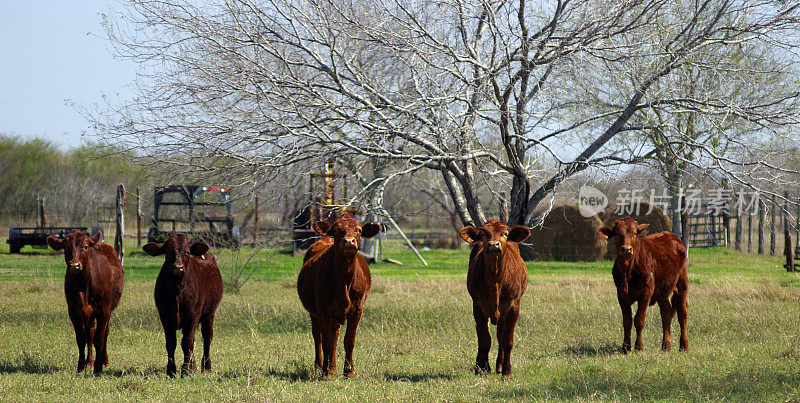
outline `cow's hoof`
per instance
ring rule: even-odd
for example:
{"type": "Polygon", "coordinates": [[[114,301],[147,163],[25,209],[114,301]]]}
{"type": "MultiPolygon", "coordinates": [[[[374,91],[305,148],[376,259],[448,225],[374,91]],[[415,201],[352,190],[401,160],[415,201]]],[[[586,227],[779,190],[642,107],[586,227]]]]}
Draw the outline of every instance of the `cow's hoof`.
{"type": "Polygon", "coordinates": [[[356,375],[353,371],[349,371],[344,373],[344,377],[348,378],[352,378],[356,377],[356,375]]]}
{"type": "Polygon", "coordinates": [[[481,368],[483,367],[476,366],[474,369],[475,376],[476,375],[487,375],[491,373],[491,368],[487,366],[488,367],[481,368]]]}
{"type": "Polygon", "coordinates": [[[512,374],[510,373],[506,374],[504,374],[503,373],[502,378],[505,382],[505,380],[510,380],[512,378],[512,374]]]}
{"type": "Polygon", "coordinates": [[[320,378],[321,381],[330,381],[331,379],[331,375],[329,374],[323,374],[320,378]]]}

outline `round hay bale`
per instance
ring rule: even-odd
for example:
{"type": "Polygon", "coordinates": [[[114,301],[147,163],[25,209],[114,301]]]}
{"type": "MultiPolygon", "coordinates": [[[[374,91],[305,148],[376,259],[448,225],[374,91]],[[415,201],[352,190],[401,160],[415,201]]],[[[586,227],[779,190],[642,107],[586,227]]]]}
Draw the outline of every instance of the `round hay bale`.
{"type": "MultiPolygon", "coordinates": [[[[641,234],[644,236],[657,233],[664,231],[672,231],[672,221],[659,206],[653,204],[651,209],[651,204],[646,200],[642,200],[638,202],[638,211],[636,203],[632,206],[627,206],[626,211],[631,211],[634,213],[621,215],[615,214],[616,204],[609,204],[603,214],[604,225],[609,226],[613,226],[616,221],[628,215],[639,223],[647,223],[651,225],[641,234]]],[[[606,259],[613,260],[616,258],[616,244],[613,238],[607,242],[607,251],[605,255],[606,259]]]]}
{"type": "MultiPolygon", "coordinates": [[[[580,213],[576,202],[553,207],[544,219],[542,226],[534,226],[531,230],[531,236],[525,241],[529,246],[532,258],[538,260],[575,261],[593,261],[602,260],[605,254],[607,241],[597,236],[596,232],[603,224],[598,216],[583,217],[580,213]]],[[[542,211],[534,219],[535,224],[540,222],[542,211]]]]}

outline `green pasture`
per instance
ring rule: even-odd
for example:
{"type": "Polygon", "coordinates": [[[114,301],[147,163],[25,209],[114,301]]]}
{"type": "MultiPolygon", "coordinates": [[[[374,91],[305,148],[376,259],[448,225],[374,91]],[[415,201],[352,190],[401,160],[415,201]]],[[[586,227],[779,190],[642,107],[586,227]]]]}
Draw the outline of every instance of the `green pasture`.
{"type": "MultiPolygon", "coordinates": [[[[388,250],[386,255],[406,263],[402,266],[385,263],[372,265],[373,284],[358,335],[355,353],[356,378],[319,382],[312,364],[313,354],[309,320],[296,297],[295,280],[302,259],[277,250],[261,250],[251,260],[252,277],[237,293],[227,292],[218,311],[212,350],[213,372],[172,380],[165,375],[166,357],[152,294],[161,261],[129,248],[125,263],[127,280],[122,302],[112,318],[109,340],[110,369],[100,377],[73,374],[78,355],[63,296],[63,257],[45,250],[23,249],[23,255],[10,255],[0,246],[0,371],[0,390],[5,400],[249,400],[289,401],[344,400],[364,401],[583,400],[671,400],[800,401],[800,274],[784,272],[779,257],[753,255],[722,249],[694,249],[690,251],[689,332],[690,352],[673,351],[660,353],[660,317],[657,309],[649,309],[645,334],[645,351],[622,356],[618,351],[622,339],[621,318],[610,273],[611,262],[529,262],[529,286],[523,302],[512,355],[514,378],[504,382],[499,375],[476,376],[471,373],[477,347],[470,301],[465,285],[468,250],[434,250],[421,252],[431,265],[425,268],[410,252],[397,245],[388,250]]],[[[253,251],[215,250],[225,277],[253,251]]],[[[673,336],[678,332],[677,321],[673,321],[673,336]]],[[[196,352],[202,351],[199,336],[196,352]]]]}

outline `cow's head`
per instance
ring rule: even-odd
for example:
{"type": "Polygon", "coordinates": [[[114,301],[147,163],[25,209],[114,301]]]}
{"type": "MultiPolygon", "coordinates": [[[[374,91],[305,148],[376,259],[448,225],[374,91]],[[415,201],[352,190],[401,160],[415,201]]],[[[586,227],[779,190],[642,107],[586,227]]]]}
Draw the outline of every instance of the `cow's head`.
{"type": "Polygon", "coordinates": [[[345,214],[332,224],[326,221],[319,221],[314,224],[315,231],[321,235],[326,236],[331,236],[334,240],[334,246],[337,252],[347,254],[355,254],[359,248],[361,238],[371,238],[377,235],[381,230],[380,225],[369,222],[362,225],[349,214],[345,214]]]}
{"type": "Polygon", "coordinates": [[[605,239],[609,239],[615,236],[617,251],[617,255],[626,258],[632,256],[636,243],[637,235],[647,228],[650,224],[639,224],[632,218],[628,216],[616,221],[613,228],[605,226],[597,230],[598,236],[605,239]]]}
{"type": "Polygon", "coordinates": [[[98,231],[95,235],[91,237],[79,231],[74,231],[68,235],[63,240],[51,235],[47,239],[47,243],[53,250],[58,251],[64,250],[64,256],[67,267],[67,271],[78,272],[82,271],[86,268],[89,250],[99,243],[102,236],[102,231],[98,231]]]}
{"type": "Polygon", "coordinates": [[[469,243],[481,243],[484,247],[484,251],[487,257],[497,257],[501,256],[505,253],[507,242],[519,243],[530,237],[530,230],[523,226],[516,226],[511,228],[502,222],[497,220],[490,220],[479,229],[473,226],[466,226],[459,231],[459,234],[463,240],[469,243]]]}
{"type": "Polygon", "coordinates": [[[200,242],[190,243],[184,234],[173,234],[162,244],[151,242],[143,246],[142,249],[151,256],[165,255],[165,261],[162,270],[166,269],[171,271],[175,277],[182,278],[189,263],[190,255],[202,258],[209,248],[207,244],[200,242]]]}

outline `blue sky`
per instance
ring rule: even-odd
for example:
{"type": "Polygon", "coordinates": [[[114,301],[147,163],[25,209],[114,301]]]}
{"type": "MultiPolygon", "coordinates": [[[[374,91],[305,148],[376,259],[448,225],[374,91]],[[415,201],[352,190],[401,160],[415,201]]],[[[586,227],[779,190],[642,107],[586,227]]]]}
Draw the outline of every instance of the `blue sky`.
{"type": "Polygon", "coordinates": [[[136,65],[128,61],[114,58],[101,25],[101,14],[109,11],[109,2],[93,0],[45,1],[35,0],[31,1],[3,0],[0,9],[0,133],[46,138],[67,149],[80,145],[84,140],[81,135],[84,131],[91,135],[88,122],[72,107],[65,104],[65,99],[86,106],[101,102],[103,94],[116,98],[130,99],[133,92],[131,88],[136,72],[136,65]]]}

